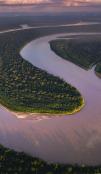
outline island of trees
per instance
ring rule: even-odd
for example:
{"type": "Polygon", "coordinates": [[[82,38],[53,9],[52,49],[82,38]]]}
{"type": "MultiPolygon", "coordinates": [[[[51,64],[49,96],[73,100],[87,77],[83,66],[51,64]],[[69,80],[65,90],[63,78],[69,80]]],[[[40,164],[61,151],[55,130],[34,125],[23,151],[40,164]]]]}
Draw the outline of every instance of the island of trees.
{"type": "Polygon", "coordinates": [[[51,49],[58,55],[65,59],[70,61],[83,68],[87,70],[91,69],[94,65],[98,64],[96,68],[95,69],[97,75],[101,77],[101,37],[94,37],[90,36],[82,37],[78,36],[78,37],[73,39],[67,40],[63,38],[62,38],[55,40],[51,41],[50,44],[51,49]]]}
{"type": "Polygon", "coordinates": [[[74,87],[69,84],[66,83],[62,80],[57,77],[55,77],[35,67],[31,64],[22,58],[19,53],[22,47],[27,43],[33,39],[37,38],[40,35],[33,30],[29,30],[31,31],[18,31],[1,35],[0,36],[0,102],[7,107],[15,111],[29,112],[60,113],[66,113],[71,114],[81,109],[84,103],[83,99],[79,92],[74,87]]]}

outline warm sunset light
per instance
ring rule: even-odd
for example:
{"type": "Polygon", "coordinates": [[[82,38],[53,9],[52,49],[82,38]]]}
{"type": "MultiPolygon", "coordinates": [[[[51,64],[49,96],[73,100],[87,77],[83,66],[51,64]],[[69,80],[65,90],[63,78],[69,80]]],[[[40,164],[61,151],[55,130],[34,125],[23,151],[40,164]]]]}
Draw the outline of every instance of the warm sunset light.
{"type": "Polygon", "coordinates": [[[5,0],[0,2],[3,2],[1,3],[8,4],[32,4],[45,3],[49,3],[51,1],[49,0],[22,0],[24,1],[20,0],[5,0]]]}
{"type": "Polygon", "coordinates": [[[0,174],[101,174],[101,0],[0,0],[0,174]]]}
{"type": "Polygon", "coordinates": [[[0,3],[3,4],[33,4],[48,3],[54,3],[52,4],[56,3],[65,4],[67,6],[79,6],[81,4],[86,4],[84,3],[88,4],[86,3],[92,3],[96,4],[97,3],[101,3],[101,0],[63,0],[61,3],[61,0],[53,0],[55,1],[51,0],[22,0],[24,1],[20,0],[0,0],[0,3]]]}

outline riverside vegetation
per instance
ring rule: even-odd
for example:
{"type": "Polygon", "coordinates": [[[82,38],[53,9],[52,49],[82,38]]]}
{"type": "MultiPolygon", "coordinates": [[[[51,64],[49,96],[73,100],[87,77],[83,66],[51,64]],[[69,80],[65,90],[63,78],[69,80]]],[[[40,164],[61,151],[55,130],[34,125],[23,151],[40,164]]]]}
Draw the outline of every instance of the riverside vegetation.
{"type": "Polygon", "coordinates": [[[21,57],[19,53],[23,46],[27,43],[33,39],[37,38],[39,36],[38,33],[33,30],[29,30],[31,31],[18,31],[1,35],[0,36],[0,102],[7,107],[15,111],[30,112],[63,113],[69,113],[69,114],[73,113],[77,111],[81,108],[84,103],[83,104],[83,99],[79,92],[73,87],[57,77],[55,77],[51,75],[46,72],[39,69],[33,66],[28,62],[21,57]]]}
{"type": "Polygon", "coordinates": [[[101,63],[100,63],[96,66],[95,71],[97,76],[101,78],[101,63]]]}
{"type": "Polygon", "coordinates": [[[48,163],[40,159],[32,157],[29,156],[24,153],[20,152],[16,152],[10,149],[4,147],[0,145],[0,174],[100,174],[101,172],[101,166],[92,167],[83,165],[77,166],[79,165],[70,165],[55,163],[48,163]]]}
{"type": "Polygon", "coordinates": [[[84,37],[86,38],[77,38],[68,40],[64,39],[62,39],[54,40],[50,42],[51,49],[58,55],[65,59],[70,61],[83,68],[87,70],[88,70],[94,66],[94,65],[98,64],[96,68],[95,67],[96,74],[98,74],[101,78],[101,63],[98,62],[101,62],[101,39],[97,38],[93,37],[95,38],[84,37]]]}
{"type": "MultiPolygon", "coordinates": [[[[1,35],[0,38],[1,43],[0,44],[0,99],[1,103],[7,106],[12,109],[17,110],[22,110],[27,111],[27,109],[32,111],[34,109],[31,107],[26,108],[27,104],[23,103],[23,105],[21,105],[20,100],[21,98],[25,99],[25,96],[30,96],[29,93],[33,96],[34,96],[32,92],[31,94],[31,89],[33,89],[34,85],[34,78],[36,83],[42,82],[42,78],[43,79],[47,80],[44,82],[52,83],[51,88],[54,86],[55,81],[57,82],[56,87],[59,82],[61,82],[60,85],[64,84],[67,90],[67,87],[71,87],[68,89],[73,89],[78,95],[82,104],[82,98],[80,94],[77,90],[56,77],[54,77],[39,69],[33,66],[28,62],[21,58],[19,54],[20,49],[29,41],[38,37],[37,33],[30,31],[30,33],[28,32],[22,31],[24,32],[15,32],[11,34],[9,33],[10,34],[1,35]],[[17,108],[15,104],[19,104],[17,106],[17,108]],[[28,82],[33,82],[29,85],[30,83],[28,82]],[[52,81],[49,80],[51,79],[52,81]]],[[[29,174],[27,173],[34,174],[100,174],[101,172],[101,166],[92,167],[83,165],[77,166],[79,165],[68,165],[55,163],[51,163],[51,164],[40,159],[31,157],[26,154],[21,152],[21,153],[13,151],[13,150],[0,146],[0,173],[3,174],[29,174]]],[[[32,101],[30,97],[26,100],[32,101]]],[[[39,92],[35,94],[39,97],[39,92]]],[[[58,93],[59,97],[61,96],[60,93],[58,93]]],[[[66,89],[65,93],[68,94],[66,89]]],[[[43,99],[45,95],[43,93],[43,99]]],[[[54,93],[51,92],[52,96],[54,93]]],[[[74,99],[77,96],[75,95],[74,99]]],[[[22,99],[21,102],[23,101],[22,99]]]]}

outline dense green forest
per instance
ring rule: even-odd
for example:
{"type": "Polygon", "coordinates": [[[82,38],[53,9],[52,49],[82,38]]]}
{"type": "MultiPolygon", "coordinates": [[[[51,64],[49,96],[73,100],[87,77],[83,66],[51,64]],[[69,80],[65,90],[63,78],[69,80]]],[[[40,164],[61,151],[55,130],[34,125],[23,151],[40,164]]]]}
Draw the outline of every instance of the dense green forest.
{"type": "MultiPolygon", "coordinates": [[[[68,60],[85,69],[88,70],[98,63],[101,62],[101,39],[95,38],[95,37],[91,39],[92,38],[88,39],[90,38],[88,37],[84,38],[78,38],[67,40],[62,39],[56,40],[54,40],[50,42],[51,49],[57,54],[67,60],[68,60]]],[[[98,67],[97,69],[99,72],[100,73],[101,71],[98,70],[98,67]]]]}
{"type": "Polygon", "coordinates": [[[35,30],[31,30],[27,31],[18,31],[1,35],[0,36],[0,101],[2,104],[15,111],[32,112],[38,112],[59,113],[72,113],[77,111],[82,107],[83,103],[83,99],[78,91],[73,87],[57,77],[55,77],[33,66],[22,58],[19,53],[21,49],[25,44],[31,40],[36,38],[39,37],[39,33],[34,31],[35,30]]]}
{"type": "Polygon", "coordinates": [[[100,63],[96,66],[95,71],[97,76],[101,78],[101,63],[100,63]]]}
{"type": "Polygon", "coordinates": [[[80,166],[76,165],[70,165],[54,163],[47,163],[44,161],[40,159],[31,157],[21,152],[20,153],[4,147],[0,145],[0,174],[100,174],[101,172],[101,166],[92,167],[83,165],[80,166]]]}

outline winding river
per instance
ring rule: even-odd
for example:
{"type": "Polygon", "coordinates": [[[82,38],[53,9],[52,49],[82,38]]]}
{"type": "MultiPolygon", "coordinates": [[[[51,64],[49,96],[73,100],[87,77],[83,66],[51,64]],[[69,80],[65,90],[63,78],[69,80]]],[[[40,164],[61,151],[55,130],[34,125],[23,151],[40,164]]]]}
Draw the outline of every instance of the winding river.
{"type": "MultiPolygon", "coordinates": [[[[51,119],[44,119],[40,121],[36,121],[33,119],[19,119],[15,117],[13,113],[9,112],[8,110],[1,106],[0,109],[0,143],[6,146],[14,149],[19,151],[23,151],[34,156],[39,157],[50,162],[76,163],[82,164],[87,164],[92,165],[101,164],[101,81],[94,73],[94,69],[86,71],[75,65],[69,62],[64,60],[51,51],[49,44],[49,41],[65,34],[58,34],[40,38],[33,41],[28,44],[22,49],[20,53],[22,57],[32,63],[33,65],[45,70],[50,73],[64,79],[66,82],[70,83],[77,88],[81,93],[85,99],[86,104],[84,108],[73,116],[66,115],[62,117],[55,117],[51,119]]],[[[87,35],[101,34],[101,33],[79,33],[79,35],[87,35]]],[[[72,37],[78,33],[65,33],[66,37],[68,35],[72,37]]],[[[41,115],[44,117],[44,114],[41,115]]]]}

